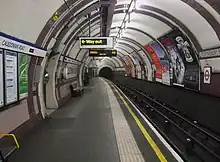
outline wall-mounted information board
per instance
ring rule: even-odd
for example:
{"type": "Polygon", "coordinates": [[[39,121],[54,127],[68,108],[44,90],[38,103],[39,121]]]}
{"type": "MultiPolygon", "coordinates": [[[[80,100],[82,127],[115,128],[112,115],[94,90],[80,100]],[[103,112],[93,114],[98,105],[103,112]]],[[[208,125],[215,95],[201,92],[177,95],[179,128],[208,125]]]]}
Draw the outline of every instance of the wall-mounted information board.
{"type": "Polygon", "coordinates": [[[19,69],[18,67],[19,76],[18,74],[19,78],[19,97],[20,99],[26,97],[28,93],[28,67],[30,58],[31,57],[25,54],[19,53],[18,54],[18,65],[19,69]]]}
{"type": "Polygon", "coordinates": [[[17,53],[15,52],[5,50],[5,86],[6,100],[6,104],[9,104],[18,101],[18,88],[17,71],[17,53]]]}
{"type": "Polygon", "coordinates": [[[3,50],[0,49],[0,83],[1,81],[0,88],[0,106],[1,108],[4,104],[4,94],[3,79],[3,50]]]}
{"type": "Polygon", "coordinates": [[[81,37],[79,38],[80,44],[80,48],[88,48],[86,49],[95,48],[113,48],[113,37],[81,37]]]}
{"type": "Polygon", "coordinates": [[[1,107],[0,111],[4,110],[8,108],[12,108],[11,107],[6,105],[15,104],[20,100],[26,98],[28,95],[28,81],[29,77],[28,73],[29,63],[32,56],[44,58],[46,56],[47,50],[37,46],[36,45],[26,41],[14,37],[1,32],[0,33],[0,107],[1,107]]]}
{"type": "Polygon", "coordinates": [[[89,56],[96,57],[116,57],[117,55],[117,50],[109,50],[95,49],[90,49],[89,52],[89,56]]]}

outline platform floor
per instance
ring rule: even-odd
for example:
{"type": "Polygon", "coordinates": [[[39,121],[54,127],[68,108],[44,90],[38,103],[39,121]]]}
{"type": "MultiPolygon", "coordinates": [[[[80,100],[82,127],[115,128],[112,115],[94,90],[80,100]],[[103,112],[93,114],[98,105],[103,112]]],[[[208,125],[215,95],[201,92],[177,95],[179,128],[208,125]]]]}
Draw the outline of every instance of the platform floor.
{"type": "Polygon", "coordinates": [[[52,113],[51,118],[44,121],[36,127],[34,131],[29,134],[26,140],[21,147],[9,160],[9,162],[141,162],[176,161],[175,159],[163,145],[159,143],[158,147],[161,149],[162,153],[166,159],[162,161],[152,148],[137,125],[135,121],[123,105],[124,104],[112,89],[107,82],[100,78],[93,78],[89,86],[84,88],[84,96],[77,98],[75,98],[62,108],[52,113]]]}

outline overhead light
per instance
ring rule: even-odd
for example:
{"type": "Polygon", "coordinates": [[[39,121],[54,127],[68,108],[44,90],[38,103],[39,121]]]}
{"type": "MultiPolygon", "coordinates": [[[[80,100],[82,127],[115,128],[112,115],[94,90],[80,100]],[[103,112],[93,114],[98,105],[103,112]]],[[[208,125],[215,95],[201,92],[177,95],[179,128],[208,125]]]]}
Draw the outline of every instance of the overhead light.
{"type": "Polygon", "coordinates": [[[122,29],[125,29],[125,22],[123,22],[122,27],[122,29]]]}
{"type": "Polygon", "coordinates": [[[122,38],[122,34],[123,33],[119,34],[119,38],[122,38]]]}
{"type": "Polygon", "coordinates": [[[133,5],[134,10],[139,9],[140,9],[140,6],[144,3],[140,1],[142,0],[135,0],[133,1],[134,3],[134,7],[133,5]]]}
{"type": "Polygon", "coordinates": [[[141,0],[135,0],[136,2],[135,7],[137,8],[135,9],[140,9],[140,6],[144,3],[141,3],[141,0]]]}
{"type": "Polygon", "coordinates": [[[125,22],[124,24],[124,28],[127,29],[128,25],[129,22],[125,22]]]}
{"type": "Polygon", "coordinates": [[[130,13],[128,13],[125,18],[125,21],[130,21],[130,13]]]}
{"type": "Polygon", "coordinates": [[[122,33],[126,32],[125,31],[125,28],[122,28],[122,33]]]}
{"type": "Polygon", "coordinates": [[[124,30],[128,28],[127,27],[128,22],[124,22],[123,24],[123,28],[124,30]]]}
{"type": "Polygon", "coordinates": [[[137,0],[133,0],[130,7],[128,12],[130,13],[134,10],[132,9],[135,9],[135,1],[137,0]]]}

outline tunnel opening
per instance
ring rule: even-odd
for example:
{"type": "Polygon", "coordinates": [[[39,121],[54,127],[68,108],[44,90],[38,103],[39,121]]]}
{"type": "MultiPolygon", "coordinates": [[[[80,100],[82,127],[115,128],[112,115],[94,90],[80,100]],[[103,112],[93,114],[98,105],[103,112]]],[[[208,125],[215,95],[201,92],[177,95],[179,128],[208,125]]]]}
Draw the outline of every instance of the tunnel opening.
{"type": "Polygon", "coordinates": [[[100,70],[99,75],[101,77],[103,77],[110,80],[113,80],[113,72],[111,68],[107,67],[104,67],[100,70]]]}

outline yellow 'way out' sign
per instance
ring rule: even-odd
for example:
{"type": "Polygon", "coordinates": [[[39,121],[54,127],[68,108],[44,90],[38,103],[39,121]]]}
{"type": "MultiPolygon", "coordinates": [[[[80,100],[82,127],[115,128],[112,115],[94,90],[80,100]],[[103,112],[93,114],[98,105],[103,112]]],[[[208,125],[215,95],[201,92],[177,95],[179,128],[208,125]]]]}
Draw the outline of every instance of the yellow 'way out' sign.
{"type": "Polygon", "coordinates": [[[109,49],[113,48],[113,38],[111,37],[81,37],[79,38],[80,42],[80,48],[88,48],[86,49],[95,48],[111,48],[109,49]]]}

